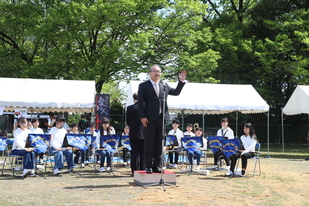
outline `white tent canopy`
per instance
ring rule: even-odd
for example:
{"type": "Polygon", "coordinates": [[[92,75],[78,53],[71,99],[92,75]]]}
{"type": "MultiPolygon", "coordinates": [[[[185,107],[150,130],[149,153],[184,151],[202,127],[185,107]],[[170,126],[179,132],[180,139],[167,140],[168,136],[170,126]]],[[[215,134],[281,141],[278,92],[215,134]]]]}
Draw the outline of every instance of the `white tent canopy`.
{"type": "Polygon", "coordinates": [[[5,107],[5,111],[12,111],[16,108],[26,108],[32,112],[91,112],[94,106],[95,85],[95,81],[59,80],[35,79],[2,78],[0,78],[0,83],[1,87],[0,94],[0,107],[5,107]]]}
{"type": "MultiPolygon", "coordinates": [[[[237,127],[238,123],[238,112],[249,114],[250,113],[267,113],[267,144],[268,158],[269,156],[269,105],[265,101],[251,85],[222,84],[191,83],[187,83],[179,96],[168,96],[167,102],[170,112],[181,114],[203,114],[203,129],[204,127],[204,114],[224,114],[236,111],[236,135],[238,135],[237,127]]],[[[133,104],[133,93],[138,92],[138,87],[141,81],[130,81],[126,106],[133,104]]],[[[167,84],[174,88],[177,86],[177,82],[171,82],[167,84]]]]}
{"type": "MultiPolygon", "coordinates": [[[[264,113],[269,110],[269,106],[251,85],[222,84],[191,83],[187,83],[179,96],[169,96],[167,100],[168,106],[170,111],[175,113],[190,114],[221,114],[230,113],[234,111],[238,111],[244,113],[264,113]]],[[[132,97],[133,93],[138,91],[138,87],[141,81],[130,81],[129,86],[127,101],[127,106],[133,104],[133,99],[132,97]]],[[[177,82],[169,82],[168,85],[174,88],[177,86],[177,82]]]]}
{"type": "Polygon", "coordinates": [[[305,114],[309,114],[309,103],[308,105],[309,99],[309,86],[302,85],[298,85],[294,91],[290,98],[282,110],[281,120],[282,122],[282,141],[283,155],[284,153],[284,127],[283,122],[284,118],[283,115],[290,115],[305,114]]]}
{"type": "Polygon", "coordinates": [[[283,114],[289,115],[304,114],[309,114],[309,106],[308,101],[309,103],[309,86],[298,85],[291,96],[284,108],[282,110],[283,114]]]}

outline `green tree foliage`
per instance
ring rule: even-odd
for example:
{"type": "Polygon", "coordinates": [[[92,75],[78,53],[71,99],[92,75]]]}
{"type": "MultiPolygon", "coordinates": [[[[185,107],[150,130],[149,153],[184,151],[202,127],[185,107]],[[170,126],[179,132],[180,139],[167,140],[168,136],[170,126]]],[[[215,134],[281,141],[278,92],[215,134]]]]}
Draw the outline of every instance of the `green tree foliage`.
{"type": "Polygon", "coordinates": [[[150,64],[157,63],[176,73],[180,70],[174,67],[180,65],[191,68],[201,66],[203,60],[216,53],[212,51],[199,54],[194,57],[199,63],[189,60],[190,53],[184,52],[197,48],[196,39],[200,39],[205,33],[194,31],[194,27],[201,23],[201,17],[206,11],[206,6],[195,0],[177,0],[173,1],[159,0],[154,1],[126,0],[108,1],[104,0],[94,1],[34,1],[10,2],[0,1],[0,37],[1,73],[6,76],[15,77],[48,78],[78,79],[95,80],[97,93],[101,91],[103,83],[115,80],[128,80],[136,77],[138,73],[146,71],[150,64]]]}

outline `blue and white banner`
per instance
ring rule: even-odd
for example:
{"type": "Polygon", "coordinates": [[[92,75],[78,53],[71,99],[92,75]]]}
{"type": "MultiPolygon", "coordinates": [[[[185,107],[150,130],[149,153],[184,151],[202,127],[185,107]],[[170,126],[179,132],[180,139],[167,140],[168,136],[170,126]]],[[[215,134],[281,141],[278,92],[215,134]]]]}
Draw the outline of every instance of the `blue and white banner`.
{"type": "Polygon", "coordinates": [[[104,135],[100,137],[101,147],[106,148],[109,152],[114,153],[117,151],[119,141],[120,137],[119,135],[104,135]]]}
{"type": "Polygon", "coordinates": [[[203,147],[203,137],[199,137],[196,136],[192,137],[181,138],[181,141],[183,146],[189,153],[193,153],[199,149],[199,148],[203,147]]]}
{"type": "Polygon", "coordinates": [[[34,147],[34,152],[41,153],[45,153],[49,145],[51,135],[49,134],[29,134],[28,137],[29,137],[30,145],[34,147]]]}
{"type": "Polygon", "coordinates": [[[92,139],[91,138],[92,135],[90,134],[67,134],[66,136],[68,144],[75,147],[81,149],[79,150],[86,151],[88,149],[91,144],[92,139]]]}
{"type": "Polygon", "coordinates": [[[208,139],[210,147],[213,153],[215,153],[219,151],[222,146],[220,141],[225,139],[224,138],[223,136],[208,136],[208,139]]]}
{"type": "Polygon", "coordinates": [[[0,151],[4,151],[7,147],[7,142],[6,144],[7,138],[3,137],[0,137],[0,151]]]}
{"type": "Polygon", "coordinates": [[[121,143],[124,147],[130,151],[132,150],[130,143],[130,140],[128,135],[122,135],[122,138],[121,143]]]}
{"type": "Polygon", "coordinates": [[[236,138],[238,139],[233,139],[221,140],[223,151],[224,156],[227,158],[228,158],[235,153],[240,149],[240,139],[236,138]]]}
{"type": "Polygon", "coordinates": [[[166,135],[165,141],[165,145],[168,146],[178,146],[178,143],[176,135],[166,135]]]}

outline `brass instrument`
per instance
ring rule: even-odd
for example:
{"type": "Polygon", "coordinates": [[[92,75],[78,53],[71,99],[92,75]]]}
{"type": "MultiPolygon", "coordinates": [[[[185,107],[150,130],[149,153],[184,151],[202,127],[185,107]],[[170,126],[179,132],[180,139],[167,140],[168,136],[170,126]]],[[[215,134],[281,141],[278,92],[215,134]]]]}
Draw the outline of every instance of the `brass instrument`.
{"type": "Polygon", "coordinates": [[[195,133],[196,128],[199,128],[199,124],[198,123],[194,123],[193,130],[195,133]]]}

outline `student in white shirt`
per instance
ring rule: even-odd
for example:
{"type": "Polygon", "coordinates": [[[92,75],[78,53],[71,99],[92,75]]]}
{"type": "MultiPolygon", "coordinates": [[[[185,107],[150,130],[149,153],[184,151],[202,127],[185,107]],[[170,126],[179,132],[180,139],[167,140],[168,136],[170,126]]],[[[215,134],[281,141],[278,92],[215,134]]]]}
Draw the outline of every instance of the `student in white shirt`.
{"type": "Polygon", "coordinates": [[[240,138],[242,146],[241,147],[243,148],[238,151],[239,152],[234,153],[231,157],[230,175],[233,175],[237,159],[240,158],[241,158],[242,162],[242,175],[245,175],[245,173],[247,165],[247,159],[251,158],[255,156],[255,147],[257,143],[257,138],[255,134],[255,132],[251,123],[249,122],[248,122],[244,124],[244,136],[243,134],[240,138]]]}
{"type": "MultiPolygon", "coordinates": [[[[95,138],[95,141],[91,144],[96,145],[97,145],[96,141],[98,133],[95,131],[96,127],[95,129],[95,125],[94,123],[90,123],[89,125],[89,129],[90,131],[86,134],[92,134],[92,137],[95,138]]],[[[86,150],[85,164],[88,164],[89,162],[89,155],[90,149],[96,149],[91,146],[90,147],[88,150],[86,150]]],[[[93,155],[95,155],[94,153],[93,151],[93,155]]]]}
{"type": "Polygon", "coordinates": [[[172,168],[177,168],[177,166],[179,158],[179,154],[181,151],[182,150],[181,145],[181,138],[185,137],[184,136],[182,131],[178,128],[180,125],[180,124],[179,120],[174,120],[173,119],[172,124],[173,129],[169,131],[168,135],[175,135],[177,139],[178,145],[179,146],[174,146],[172,149],[175,151],[169,151],[169,157],[170,163],[169,167],[172,168]],[[175,160],[173,157],[175,152],[175,160]]]}
{"type": "MultiPolygon", "coordinates": [[[[233,130],[229,127],[229,122],[228,118],[225,117],[221,119],[221,130],[220,128],[217,132],[217,136],[221,136],[226,138],[229,139],[234,139],[234,134],[233,130]]],[[[219,156],[222,155],[223,155],[224,158],[226,163],[226,166],[229,167],[230,163],[229,159],[227,159],[223,154],[221,149],[214,154],[214,165],[216,165],[220,164],[219,161],[219,156]]]]}
{"type": "Polygon", "coordinates": [[[68,166],[68,170],[71,171],[73,167],[73,153],[71,149],[71,147],[62,147],[64,139],[67,133],[67,132],[63,127],[63,126],[65,122],[65,118],[60,116],[57,116],[56,121],[56,126],[51,128],[50,132],[48,133],[52,135],[52,138],[50,144],[51,144],[50,151],[51,154],[55,154],[55,156],[54,175],[57,175],[61,173],[61,170],[64,166],[63,154],[64,156],[65,154],[67,162],[68,166]]]}
{"type": "Polygon", "coordinates": [[[26,177],[32,173],[34,174],[34,165],[35,157],[34,148],[25,148],[27,139],[30,132],[27,128],[27,119],[24,117],[20,117],[17,122],[17,124],[18,128],[14,131],[14,140],[12,148],[12,154],[14,155],[18,155],[23,156],[23,176],[26,177]]]}
{"type": "Polygon", "coordinates": [[[193,125],[189,123],[188,123],[186,127],[186,132],[183,133],[184,136],[191,136],[192,137],[196,135],[192,132],[193,128],[193,125]]]}
{"type": "Polygon", "coordinates": [[[96,143],[97,141],[97,146],[99,149],[95,152],[101,156],[100,163],[100,167],[99,171],[102,172],[106,172],[104,171],[110,172],[111,170],[111,155],[109,151],[104,148],[101,147],[101,141],[100,143],[101,136],[106,135],[111,135],[115,134],[115,131],[113,127],[109,125],[111,124],[110,123],[109,119],[104,117],[102,120],[101,124],[100,131],[97,136],[96,143]],[[104,168],[105,156],[107,160],[107,167],[106,169],[104,168]]]}
{"type": "MultiPolygon", "coordinates": [[[[38,118],[33,118],[31,121],[33,127],[30,129],[30,133],[33,134],[44,134],[44,131],[40,128],[39,127],[39,122],[38,118]]],[[[39,163],[42,164],[43,164],[43,157],[44,153],[39,153],[39,163]]]]}
{"type": "MultiPolygon", "coordinates": [[[[74,166],[72,167],[76,167],[77,166],[79,162],[79,158],[81,157],[81,168],[84,168],[85,166],[85,160],[86,152],[79,149],[80,148],[73,147],[73,153],[75,154],[74,161],[73,160],[74,166]]],[[[81,133],[79,131],[79,125],[77,123],[73,123],[71,126],[71,131],[68,133],[73,134],[77,134],[81,133]]]]}
{"type": "Polygon", "coordinates": [[[198,137],[202,137],[203,143],[203,147],[198,149],[198,150],[193,153],[189,153],[188,157],[190,165],[192,166],[193,164],[193,155],[197,156],[196,157],[197,164],[196,166],[196,170],[200,170],[200,166],[199,166],[202,153],[202,150],[206,150],[207,148],[207,139],[203,137],[203,129],[201,128],[196,128],[195,131],[195,136],[198,137]]]}

